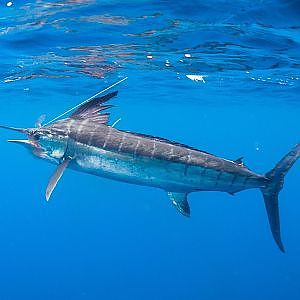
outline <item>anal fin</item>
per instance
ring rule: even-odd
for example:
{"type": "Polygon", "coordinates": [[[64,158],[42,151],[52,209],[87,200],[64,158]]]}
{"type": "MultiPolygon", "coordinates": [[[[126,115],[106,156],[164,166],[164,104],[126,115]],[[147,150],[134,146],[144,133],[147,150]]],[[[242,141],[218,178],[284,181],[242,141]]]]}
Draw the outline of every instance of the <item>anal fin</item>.
{"type": "Polygon", "coordinates": [[[168,195],[173,204],[177,209],[180,213],[187,217],[191,216],[190,215],[190,209],[189,204],[187,200],[187,193],[169,192],[168,191],[168,195]]]}
{"type": "Polygon", "coordinates": [[[53,174],[50,178],[47,186],[46,193],[46,201],[49,201],[50,197],[58,182],[62,176],[65,170],[68,166],[71,160],[71,158],[65,158],[61,164],[59,164],[57,168],[53,174]]]}

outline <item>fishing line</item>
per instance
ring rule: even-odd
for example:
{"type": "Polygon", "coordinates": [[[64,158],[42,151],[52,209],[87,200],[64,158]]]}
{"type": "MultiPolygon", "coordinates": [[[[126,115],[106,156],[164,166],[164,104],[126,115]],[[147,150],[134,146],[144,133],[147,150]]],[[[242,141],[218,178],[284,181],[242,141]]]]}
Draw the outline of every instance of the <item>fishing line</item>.
{"type": "Polygon", "coordinates": [[[99,95],[114,87],[118,85],[124,81],[128,79],[128,77],[126,77],[108,87],[103,90],[99,92],[87,99],[75,106],[58,116],[48,122],[41,127],[43,127],[48,125],[52,123],[62,117],[76,109],[82,105],[88,102],[99,95]]]}
{"type": "Polygon", "coordinates": [[[111,126],[111,127],[115,127],[121,120],[123,118],[120,118],[116,120],[111,126]]]}

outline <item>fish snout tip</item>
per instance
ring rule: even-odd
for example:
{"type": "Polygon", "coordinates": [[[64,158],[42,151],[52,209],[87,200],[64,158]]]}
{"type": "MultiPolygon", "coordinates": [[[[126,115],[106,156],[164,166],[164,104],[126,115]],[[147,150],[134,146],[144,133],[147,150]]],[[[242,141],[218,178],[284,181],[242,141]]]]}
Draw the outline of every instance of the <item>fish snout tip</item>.
{"type": "Polygon", "coordinates": [[[24,133],[26,134],[27,133],[27,129],[26,128],[22,128],[12,127],[8,126],[0,125],[0,128],[14,131],[24,133]]]}

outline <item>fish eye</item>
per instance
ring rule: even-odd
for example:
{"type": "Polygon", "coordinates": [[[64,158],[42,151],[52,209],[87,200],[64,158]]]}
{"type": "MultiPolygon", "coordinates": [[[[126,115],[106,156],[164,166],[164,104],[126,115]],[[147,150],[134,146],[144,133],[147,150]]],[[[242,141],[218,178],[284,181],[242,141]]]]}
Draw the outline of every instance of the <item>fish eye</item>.
{"type": "Polygon", "coordinates": [[[41,136],[39,133],[36,133],[33,135],[36,140],[39,140],[41,136]]]}

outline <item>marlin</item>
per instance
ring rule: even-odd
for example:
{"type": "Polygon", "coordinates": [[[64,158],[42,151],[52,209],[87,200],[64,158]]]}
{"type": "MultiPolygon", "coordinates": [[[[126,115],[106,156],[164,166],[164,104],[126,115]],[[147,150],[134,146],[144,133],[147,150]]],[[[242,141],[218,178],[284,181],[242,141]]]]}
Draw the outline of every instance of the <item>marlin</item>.
{"type": "Polygon", "coordinates": [[[232,195],[243,190],[258,188],[262,192],[273,237],[280,250],[284,253],[284,247],[281,239],[278,200],[279,193],[283,186],[285,175],[300,156],[300,144],[298,144],[278,162],[274,168],[265,174],[257,174],[246,167],[241,158],[234,161],[221,158],[207,152],[165,139],[153,136],[132,132],[117,129],[113,126],[108,125],[109,117],[108,109],[113,107],[106,102],[116,96],[118,92],[113,92],[101,97],[96,97],[78,107],[72,114],[51,124],[34,128],[20,128],[1,126],[1,128],[13,130],[28,135],[26,140],[8,140],[11,142],[24,145],[36,156],[58,165],[50,179],[46,191],[47,202],[64,171],[68,168],[98,176],[135,184],[159,188],[166,192],[171,202],[182,215],[190,217],[190,209],[187,198],[188,193],[202,191],[215,191],[226,192],[232,195]]]}

